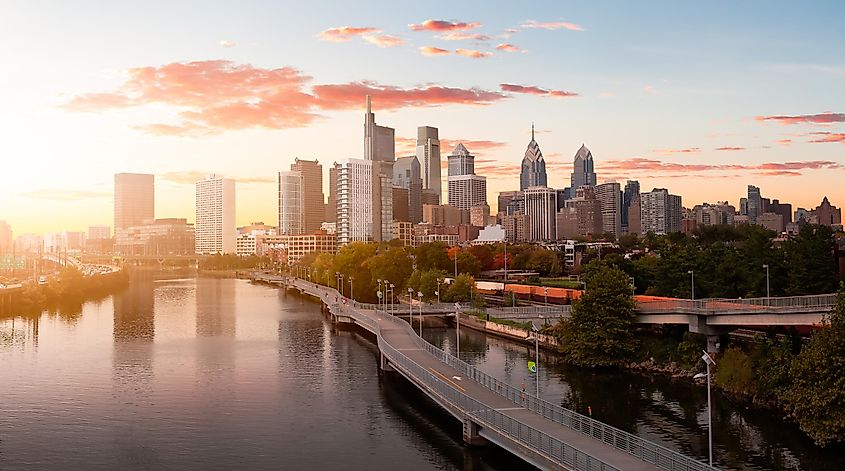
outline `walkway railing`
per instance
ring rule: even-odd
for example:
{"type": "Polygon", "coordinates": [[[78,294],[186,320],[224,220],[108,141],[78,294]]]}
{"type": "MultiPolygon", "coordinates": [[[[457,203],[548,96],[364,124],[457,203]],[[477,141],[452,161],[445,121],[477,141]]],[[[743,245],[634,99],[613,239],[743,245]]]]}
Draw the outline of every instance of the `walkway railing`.
{"type": "MultiPolygon", "coordinates": [[[[408,323],[383,311],[378,311],[386,320],[406,330],[417,346],[428,352],[441,362],[454,368],[466,377],[472,379],[499,395],[560,425],[590,436],[626,453],[670,471],[708,471],[716,469],[694,459],[573,411],[548,402],[514,387],[483,372],[429,343],[417,335],[408,323]]],[[[616,469],[597,458],[576,450],[543,432],[489,408],[483,404],[447,385],[401,352],[392,347],[382,337],[378,320],[352,309],[351,316],[377,335],[381,352],[389,352],[388,359],[404,368],[439,394],[483,424],[546,454],[551,457],[576,469],[599,470],[611,470],[616,469]]],[[[322,291],[324,300],[333,296],[327,288],[307,282],[296,280],[297,286],[306,290],[322,291]]]]}
{"type": "Polygon", "coordinates": [[[642,302],[637,303],[636,312],[649,314],[672,313],[684,313],[704,315],[737,314],[788,313],[811,312],[818,312],[830,310],[836,303],[837,294],[825,294],[819,295],[738,299],[723,299],[719,298],[696,300],[671,299],[642,302]]]}

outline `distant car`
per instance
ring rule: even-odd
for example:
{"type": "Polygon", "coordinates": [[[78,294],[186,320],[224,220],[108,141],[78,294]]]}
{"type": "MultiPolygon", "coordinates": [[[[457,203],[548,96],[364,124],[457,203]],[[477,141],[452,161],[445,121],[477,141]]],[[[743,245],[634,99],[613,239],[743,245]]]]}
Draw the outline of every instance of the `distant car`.
{"type": "Polygon", "coordinates": [[[45,276],[40,276],[38,280],[38,284],[41,285],[47,284],[47,277],[45,276]]]}

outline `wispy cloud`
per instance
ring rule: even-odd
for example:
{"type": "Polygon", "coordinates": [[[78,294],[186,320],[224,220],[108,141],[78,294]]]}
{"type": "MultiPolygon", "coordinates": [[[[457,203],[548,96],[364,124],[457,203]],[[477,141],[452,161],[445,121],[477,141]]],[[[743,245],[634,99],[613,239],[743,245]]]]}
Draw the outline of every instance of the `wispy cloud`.
{"type": "Polygon", "coordinates": [[[651,151],[654,153],[663,155],[680,154],[689,154],[700,153],[701,149],[697,147],[691,147],[693,148],[669,149],[655,149],[651,151]]]}
{"type": "Polygon", "coordinates": [[[227,61],[218,60],[180,63],[130,69],[122,86],[115,92],[82,94],[73,97],[62,106],[68,111],[103,111],[119,108],[164,105],[176,108],[178,121],[168,123],[145,123],[135,127],[151,134],[177,136],[188,135],[197,136],[250,128],[285,129],[306,126],[318,118],[318,110],[344,110],[359,109],[366,94],[372,95],[381,109],[454,105],[487,105],[508,98],[504,93],[476,88],[461,88],[433,85],[406,88],[367,81],[309,86],[311,78],[295,68],[266,69],[227,61]]]}
{"type": "Polygon", "coordinates": [[[640,157],[607,161],[602,166],[602,170],[610,173],[621,174],[629,172],[635,174],[644,174],[652,176],[665,176],[671,174],[684,174],[689,175],[695,172],[720,172],[733,171],[767,172],[786,171],[799,172],[803,170],[837,169],[842,168],[842,164],[832,161],[819,160],[780,162],[769,162],[755,165],[743,164],[702,164],[666,162],[659,160],[640,157]]]}
{"type": "Polygon", "coordinates": [[[384,35],[365,35],[361,37],[368,42],[382,48],[393,47],[399,46],[405,43],[404,39],[400,37],[396,36],[383,34],[384,35]]]}
{"type": "Polygon", "coordinates": [[[87,199],[112,197],[112,193],[105,192],[86,190],[60,189],[49,189],[40,189],[20,194],[28,198],[49,200],[62,201],[74,201],[87,199]]]}
{"type": "Polygon", "coordinates": [[[496,46],[496,50],[508,52],[524,52],[523,50],[516,46],[512,44],[506,43],[501,43],[496,46]]]}
{"type": "Polygon", "coordinates": [[[584,28],[580,25],[574,23],[558,21],[550,22],[542,22],[534,20],[528,20],[520,25],[521,28],[540,29],[554,30],[563,29],[573,31],[584,31],[584,28]]]}
{"type": "Polygon", "coordinates": [[[779,144],[784,146],[788,146],[792,143],[792,139],[782,139],[775,141],[779,144]]]}
{"type": "Polygon", "coordinates": [[[451,31],[444,34],[438,35],[437,38],[442,40],[451,41],[473,40],[478,41],[487,41],[491,39],[490,36],[478,33],[468,33],[461,31],[451,31]]]}
{"type": "Polygon", "coordinates": [[[457,31],[474,29],[482,25],[478,22],[464,22],[428,19],[419,24],[410,24],[408,25],[411,30],[419,32],[424,31],[446,32],[451,31],[457,31]]]}
{"type": "Polygon", "coordinates": [[[547,89],[536,86],[520,85],[504,83],[500,84],[500,89],[506,92],[528,94],[543,96],[547,96],[559,98],[573,97],[578,96],[578,93],[561,90],[547,89]]]}
{"type": "Polygon", "coordinates": [[[419,49],[422,54],[428,56],[437,56],[450,55],[451,51],[446,49],[430,46],[423,46],[419,48],[419,49]]]}
{"type": "Polygon", "coordinates": [[[845,144],[845,133],[818,132],[813,132],[808,135],[813,136],[809,142],[814,143],[840,143],[845,144]]]}
{"type": "Polygon", "coordinates": [[[838,122],[845,122],[845,113],[822,112],[824,113],[805,115],[784,115],[762,116],[756,116],[754,120],[761,121],[773,121],[784,125],[803,124],[828,124],[838,122]]]}
{"type": "Polygon", "coordinates": [[[339,27],[329,28],[319,33],[318,36],[322,41],[337,42],[347,42],[357,36],[362,36],[366,34],[380,33],[382,31],[378,28],[372,27],[362,27],[343,26],[339,27]]]}
{"type": "Polygon", "coordinates": [[[224,40],[219,41],[219,45],[224,48],[231,48],[237,45],[234,41],[224,39],[224,40]]]}
{"type": "Polygon", "coordinates": [[[491,52],[487,52],[475,50],[467,49],[459,49],[461,48],[455,50],[455,54],[472,58],[476,59],[485,58],[489,57],[493,55],[491,52]]]}
{"type": "Polygon", "coordinates": [[[717,151],[742,151],[746,149],[744,147],[724,146],[722,147],[718,147],[714,149],[717,151]]]}

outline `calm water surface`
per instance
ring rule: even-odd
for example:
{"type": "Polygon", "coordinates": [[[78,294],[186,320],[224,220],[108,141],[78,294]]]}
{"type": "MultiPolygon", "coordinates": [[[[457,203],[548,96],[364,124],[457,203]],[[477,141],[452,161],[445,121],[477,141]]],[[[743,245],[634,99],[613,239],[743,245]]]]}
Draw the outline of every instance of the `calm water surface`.
{"type": "MultiPolygon", "coordinates": [[[[495,449],[465,449],[458,424],[402,379],[379,377],[373,344],[354,332],[333,330],[313,301],[241,280],[137,275],[127,291],[103,301],[84,305],[81,312],[46,314],[34,319],[8,318],[0,320],[0,469],[455,469],[519,469],[526,465],[495,449]]],[[[702,388],[658,378],[568,369],[541,355],[541,395],[584,413],[590,405],[594,417],[703,459],[706,455],[706,394],[702,388]]],[[[840,454],[815,448],[791,426],[716,401],[716,459],[725,469],[843,469],[840,454]]],[[[489,373],[532,391],[535,383],[525,367],[528,348],[462,328],[462,357],[489,373]]],[[[454,329],[428,326],[424,335],[435,344],[454,351],[454,329]]]]}

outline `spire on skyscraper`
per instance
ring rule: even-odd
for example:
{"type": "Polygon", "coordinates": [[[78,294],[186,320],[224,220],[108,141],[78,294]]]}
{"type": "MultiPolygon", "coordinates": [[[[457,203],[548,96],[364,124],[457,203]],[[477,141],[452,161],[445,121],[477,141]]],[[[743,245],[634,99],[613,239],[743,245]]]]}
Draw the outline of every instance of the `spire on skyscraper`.
{"type": "Polygon", "coordinates": [[[520,189],[524,190],[529,187],[536,186],[547,186],[547,177],[544,159],[538,144],[534,138],[534,125],[532,122],[532,138],[528,145],[521,164],[520,185],[520,189]]]}

